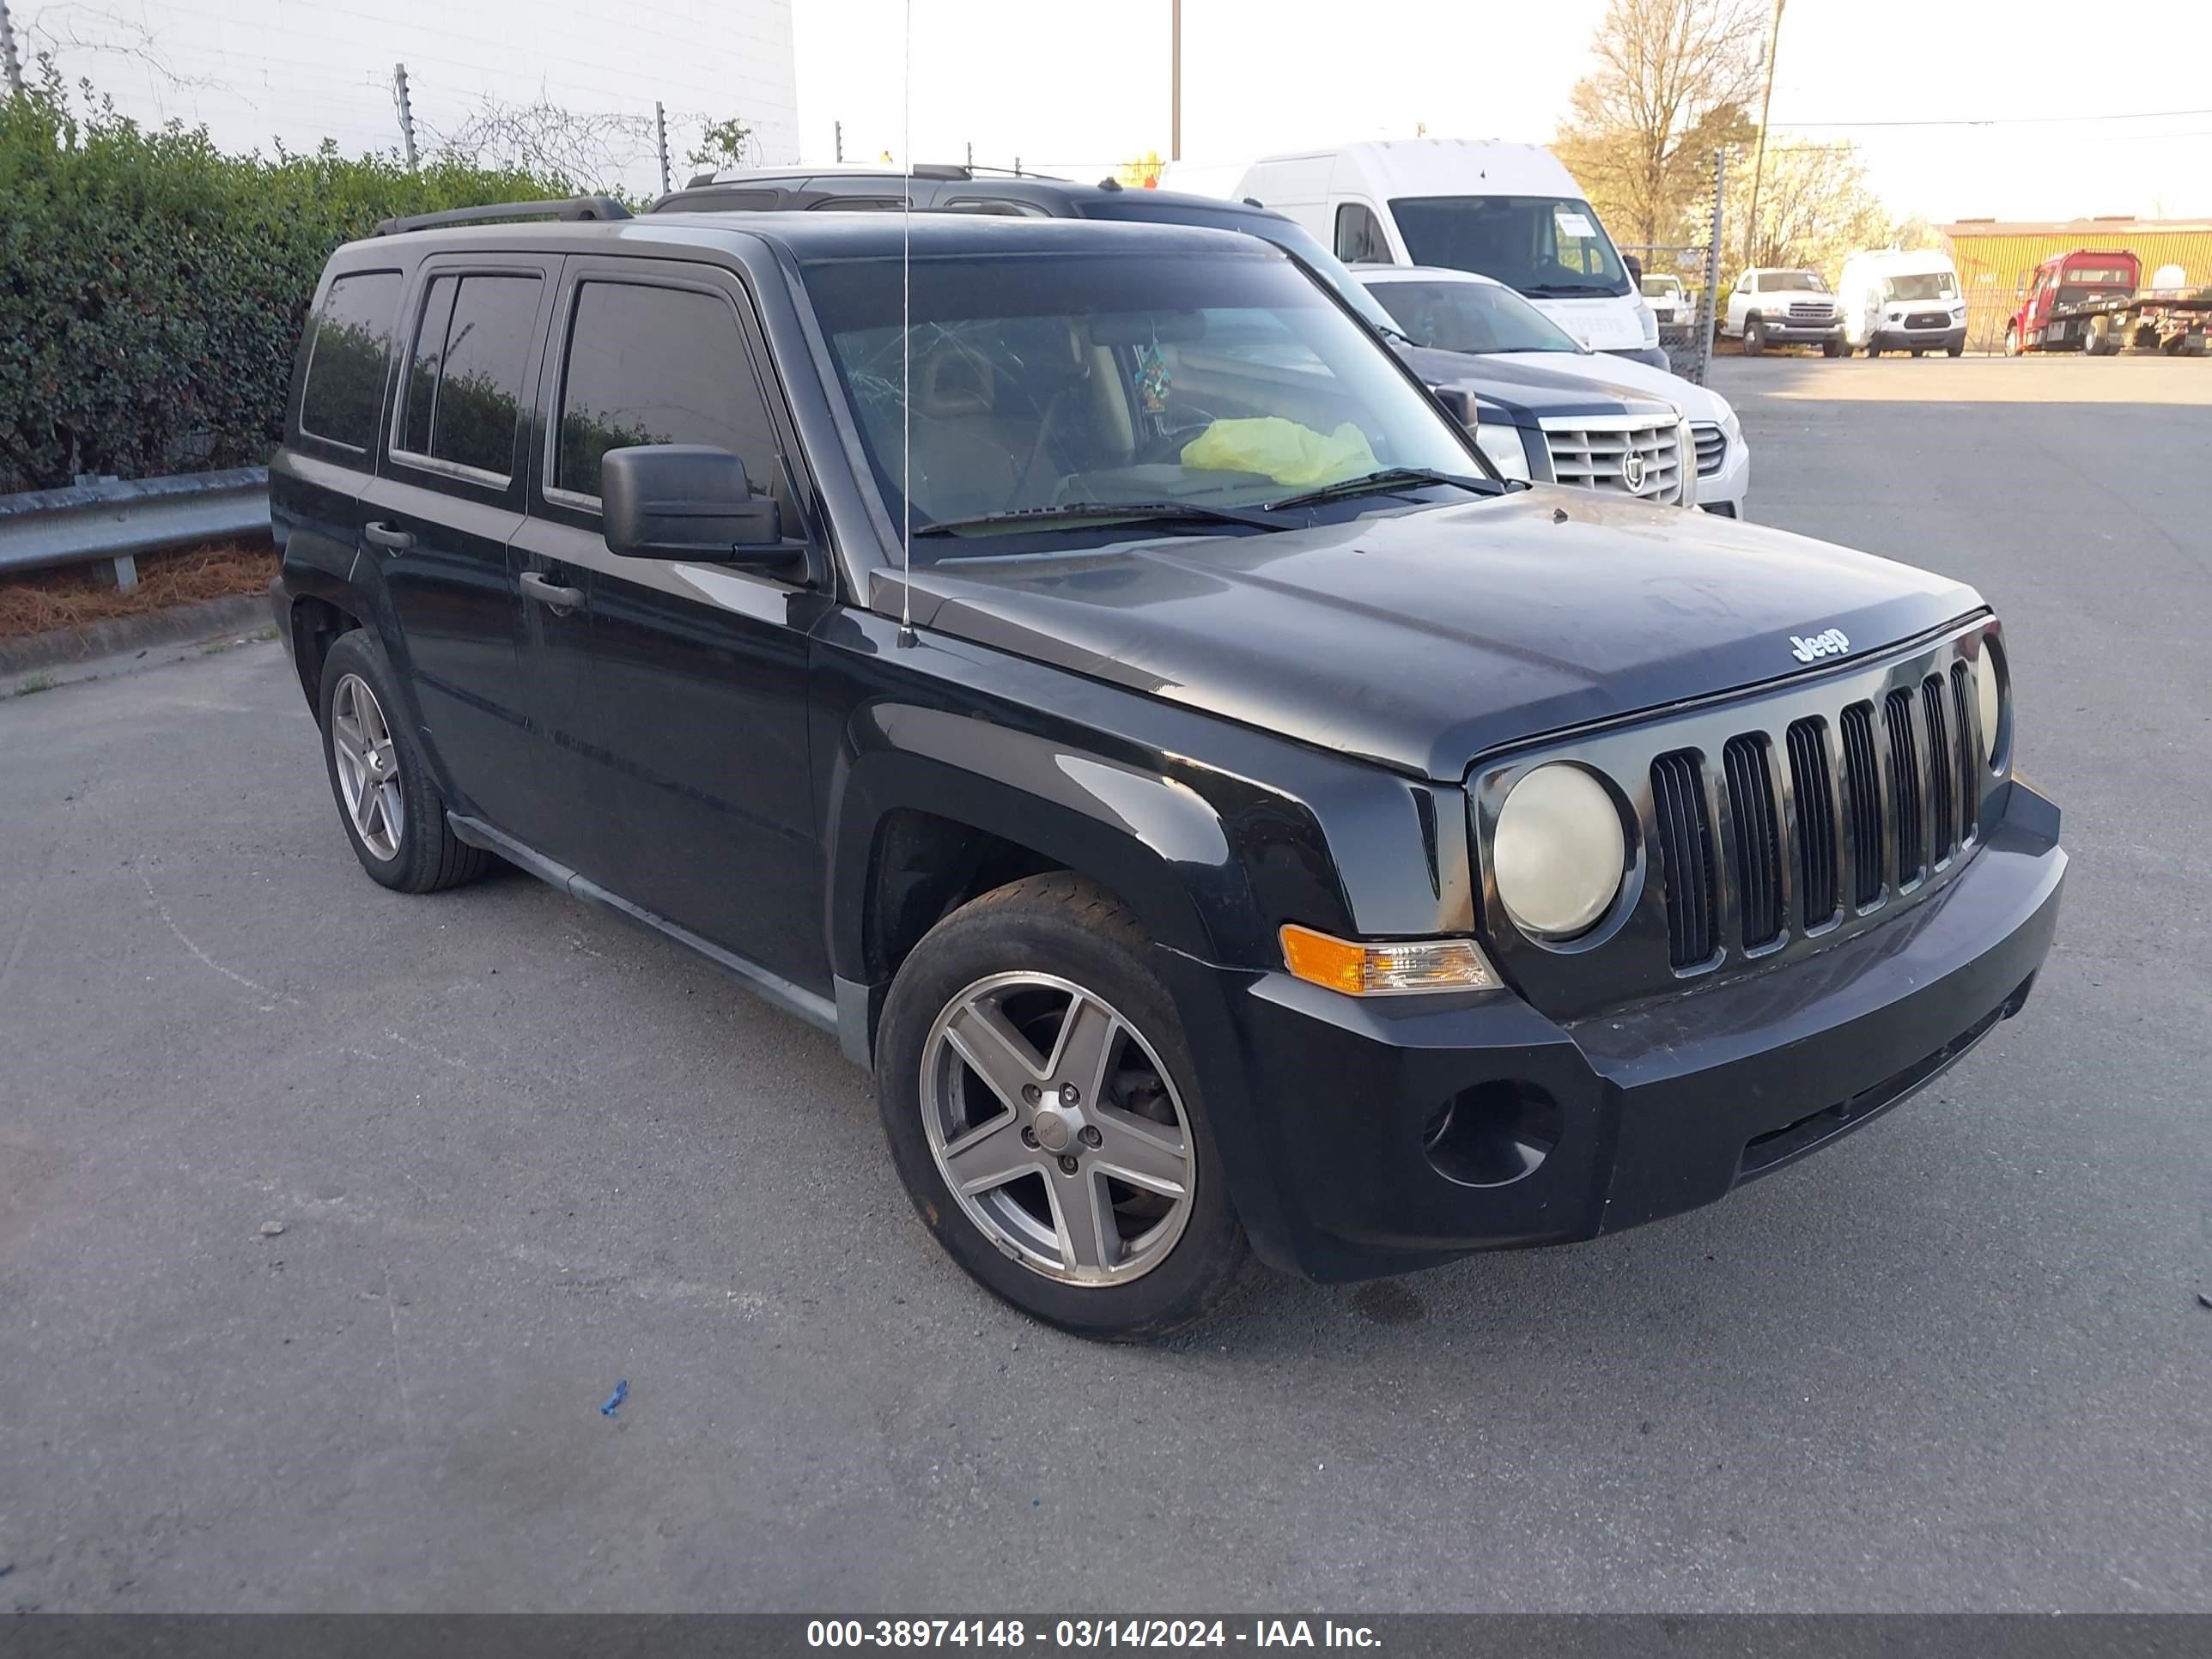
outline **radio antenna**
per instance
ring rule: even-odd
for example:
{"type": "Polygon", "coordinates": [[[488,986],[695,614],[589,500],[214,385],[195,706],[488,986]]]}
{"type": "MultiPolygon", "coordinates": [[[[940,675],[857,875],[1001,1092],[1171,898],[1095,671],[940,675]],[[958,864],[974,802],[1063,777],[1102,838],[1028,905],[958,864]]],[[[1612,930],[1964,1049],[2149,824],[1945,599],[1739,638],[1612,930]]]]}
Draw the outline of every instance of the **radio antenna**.
{"type": "Polygon", "coordinates": [[[917,643],[911,622],[912,447],[911,223],[913,171],[911,134],[911,29],[912,0],[905,0],[903,14],[902,116],[902,153],[905,181],[902,215],[902,435],[901,568],[901,614],[897,645],[906,648],[917,643]]]}

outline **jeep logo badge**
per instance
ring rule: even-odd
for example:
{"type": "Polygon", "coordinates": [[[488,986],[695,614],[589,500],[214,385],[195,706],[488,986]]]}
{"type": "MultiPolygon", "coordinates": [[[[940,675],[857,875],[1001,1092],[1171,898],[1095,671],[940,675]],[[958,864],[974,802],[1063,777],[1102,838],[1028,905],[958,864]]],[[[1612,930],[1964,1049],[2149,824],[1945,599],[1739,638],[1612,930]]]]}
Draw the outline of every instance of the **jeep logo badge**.
{"type": "Polygon", "coordinates": [[[1824,657],[1844,654],[1850,649],[1850,642],[1841,629],[1832,628],[1821,633],[1806,637],[1793,635],[1790,637],[1792,653],[1800,663],[1810,663],[1824,657]]]}

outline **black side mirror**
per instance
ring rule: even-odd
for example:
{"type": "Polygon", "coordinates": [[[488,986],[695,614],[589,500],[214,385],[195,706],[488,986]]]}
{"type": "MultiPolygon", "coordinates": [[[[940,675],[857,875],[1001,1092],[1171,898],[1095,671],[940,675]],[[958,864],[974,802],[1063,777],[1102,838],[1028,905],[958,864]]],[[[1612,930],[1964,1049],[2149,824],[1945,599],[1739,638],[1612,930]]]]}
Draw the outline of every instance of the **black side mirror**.
{"type": "Polygon", "coordinates": [[[763,565],[787,563],[799,552],[783,540],[779,505],[772,497],[753,495],[741,459],[724,448],[691,445],[660,445],[611,449],[602,457],[600,488],[604,535],[609,549],[617,556],[763,565]]]}
{"type": "Polygon", "coordinates": [[[1639,255],[1631,253],[1622,255],[1624,264],[1633,283],[1640,288],[1644,274],[1644,268],[1639,255]]]}
{"type": "Polygon", "coordinates": [[[1454,387],[1434,387],[1432,392],[1437,401],[1452,418],[1463,428],[1473,430],[1477,423],[1476,407],[1472,395],[1464,389],[1454,387]]]}

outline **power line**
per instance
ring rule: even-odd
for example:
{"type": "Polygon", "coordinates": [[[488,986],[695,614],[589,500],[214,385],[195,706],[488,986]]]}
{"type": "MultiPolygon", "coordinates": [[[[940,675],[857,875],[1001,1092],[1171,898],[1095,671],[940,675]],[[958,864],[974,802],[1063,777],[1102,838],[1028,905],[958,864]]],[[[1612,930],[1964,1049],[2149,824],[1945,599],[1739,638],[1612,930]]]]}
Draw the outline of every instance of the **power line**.
{"type": "Polygon", "coordinates": [[[1984,127],[2003,125],[2065,124],[2168,118],[2212,115],[2212,108],[2106,113],[2075,116],[2042,116],[1828,121],[1791,119],[1784,125],[1790,128],[1984,127]]]}

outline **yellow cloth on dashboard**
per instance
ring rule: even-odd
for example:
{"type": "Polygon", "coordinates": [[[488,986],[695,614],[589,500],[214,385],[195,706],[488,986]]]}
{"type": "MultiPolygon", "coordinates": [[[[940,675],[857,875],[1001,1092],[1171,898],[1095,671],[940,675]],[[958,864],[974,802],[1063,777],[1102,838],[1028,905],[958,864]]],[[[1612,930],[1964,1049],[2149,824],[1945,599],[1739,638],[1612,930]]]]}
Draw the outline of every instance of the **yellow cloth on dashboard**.
{"type": "Polygon", "coordinates": [[[1380,465],[1364,435],[1355,424],[1346,422],[1327,435],[1281,416],[1215,420],[1180,453],[1182,465],[1192,469],[1255,472],[1285,485],[1321,486],[1376,471],[1380,465]]]}

